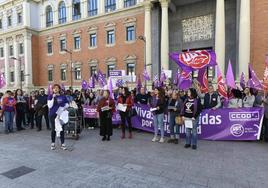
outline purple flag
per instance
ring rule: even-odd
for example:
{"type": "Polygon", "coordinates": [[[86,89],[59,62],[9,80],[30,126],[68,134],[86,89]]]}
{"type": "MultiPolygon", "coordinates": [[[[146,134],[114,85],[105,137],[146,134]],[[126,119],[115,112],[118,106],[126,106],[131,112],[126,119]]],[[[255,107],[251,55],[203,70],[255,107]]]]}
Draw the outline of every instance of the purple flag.
{"type": "Polygon", "coordinates": [[[208,66],[215,66],[217,65],[216,60],[216,55],[214,51],[212,50],[198,50],[196,51],[190,51],[184,52],[178,53],[180,52],[174,52],[169,54],[170,58],[176,62],[183,70],[188,72],[204,68],[208,66]]]}
{"type": "Polygon", "coordinates": [[[92,77],[90,78],[88,87],[91,88],[95,88],[95,80],[94,76],[90,76],[92,77]]]}
{"type": "Polygon", "coordinates": [[[154,77],[153,84],[154,82],[154,87],[159,87],[160,86],[158,76],[158,75],[157,73],[154,77]]]}
{"type": "Polygon", "coordinates": [[[246,83],[245,76],[244,72],[242,72],[240,78],[240,85],[243,90],[246,86],[246,83]]]}
{"type": "Polygon", "coordinates": [[[192,73],[191,71],[189,72],[182,71],[180,74],[180,77],[178,83],[178,88],[182,90],[185,90],[190,88],[191,86],[192,88],[192,73]]]}
{"type": "Polygon", "coordinates": [[[104,74],[99,70],[98,73],[98,82],[101,87],[105,87],[103,86],[107,85],[107,82],[104,74]]]}
{"type": "Polygon", "coordinates": [[[227,86],[232,87],[230,88],[236,89],[236,86],[233,72],[231,62],[229,59],[228,67],[226,75],[226,82],[227,86]]]}
{"type": "Polygon", "coordinates": [[[150,79],[149,73],[148,73],[146,69],[144,69],[143,76],[144,80],[149,81],[150,79]]]}
{"type": "Polygon", "coordinates": [[[142,86],[142,84],[141,79],[139,74],[138,77],[138,78],[136,82],[136,88],[139,93],[142,86]]]}
{"type": "Polygon", "coordinates": [[[248,87],[255,88],[253,89],[261,90],[263,89],[263,85],[262,84],[258,78],[254,70],[253,70],[251,65],[249,63],[249,76],[248,87]]]}
{"type": "Polygon", "coordinates": [[[122,79],[117,79],[116,83],[116,87],[122,87],[124,84],[124,80],[122,79]]]}
{"type": "Polygon", "coordinates": [[[0,88],[3,88],[6,84],[4,74],[3,72],[0,77],[0,88]]]}
{"type": "Polygon", "coordinates": [[[61,90],[64,92],[66,91],[65,86],[62,82],[61,86],[61,90]]]}
{"type": "Polygon", "coordinates": [[[48,95],[52,95],[53,91],[52,90],[52,85],[50,84],[48,85],[48,89],[47,93],[48,95]]]}
{"type": "Polygon", "coordinates": [[[162,82],[166,81],[167,78],[165,73],[162,69],[160,77],[160,82],[162,82]]]}
{"type": "Polygon", "coordinates": [[[204,93],[208,92],[208,81],[207,72],[207,68],[202,68],[204,69],[200,69],[198,72],[198,75],[197,80],[199,84],[201,92],[204,93]]]}
{"type": "Polygon", "coordinates": [[[113,90],[113,86],[111,77],[110,76],[109,81],[108,88],[110,92],[110,96],[113,100],[114,99],[113,90]]]}
{"type": "Polygon", "coordinates": [[[83,90],[87,90],[88,89],[88,85],[86,81],[84,79],[81,84],[81,86],[83,90]]]}

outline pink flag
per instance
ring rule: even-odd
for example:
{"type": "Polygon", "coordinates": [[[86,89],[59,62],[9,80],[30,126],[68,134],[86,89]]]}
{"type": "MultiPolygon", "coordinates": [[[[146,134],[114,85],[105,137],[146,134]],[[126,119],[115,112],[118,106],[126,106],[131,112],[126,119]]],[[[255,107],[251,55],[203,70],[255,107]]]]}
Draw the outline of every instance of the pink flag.
{"type": "Polygon", "coordinates": [[[232,87],[230,88],[236,89],[236,86],[233,72],[231,62],[229,59],[228,67],[226,75],[226,82],[227,86],[232,87]]]}
{"type": "Polygon", "coordinates": [[[0,76],[0,88],[3,88],[6,84],[4,74],[3,72],[0,76]]]}
{"type": "Polygon", "coordinates": [[[113,90],[113,86],[111,76],[109,79],[108,88],[110,93],[110,97],[113,99],[114,99],[113,90]]]}

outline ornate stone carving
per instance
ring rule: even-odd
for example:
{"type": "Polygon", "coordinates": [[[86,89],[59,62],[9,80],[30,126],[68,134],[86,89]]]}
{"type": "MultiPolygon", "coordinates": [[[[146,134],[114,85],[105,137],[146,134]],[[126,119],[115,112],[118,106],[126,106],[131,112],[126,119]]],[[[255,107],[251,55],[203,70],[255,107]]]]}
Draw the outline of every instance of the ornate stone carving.
{"type": "Polygon", "coordinates": [[[208,14],[210,15],[201,16],[187,19],[182,20],[183,40],[184,43],[197,41],[208,40],[212,39],[213,38],[214,30],[214,18],[212,14],[208,14]]]}

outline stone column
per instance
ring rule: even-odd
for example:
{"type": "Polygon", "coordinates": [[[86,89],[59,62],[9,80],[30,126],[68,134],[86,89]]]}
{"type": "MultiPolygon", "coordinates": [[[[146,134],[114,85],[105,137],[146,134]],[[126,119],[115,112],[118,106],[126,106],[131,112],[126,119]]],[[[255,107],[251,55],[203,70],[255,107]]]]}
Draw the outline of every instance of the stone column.
{"type": "Polygon", "coordinates": [[[168,10],[169,0],[160,0],[162,12],[161,29],[161,68],[163,68],[165,70],[169,70],[169,34],[168,17],[168,10]]]}
{"type": "Polygon", "coordinates": [[[124,0],[116,0],[116,9],[120,9],[124,8],[124,0]]]}
{"type": "Polygon", "coordinates": [[[87,0],[82,0],[81,3],[81,18],[86,18],[88,15],[88,10],[87,12],[88,8],[88,5],[87,0]]]}
{"type": "Polygon", "coordinates": [[[223,74],[225,74],[225,5],[224,0],[217,0],[216,5],[216,19],[215,38],[215,50],[217,57],[217,62],[219,67],[223,74]]]}
{"type": "Polygon", "coordinates": [[[14,48],[13,46],[14,52],[14,57],[18,60],[13,60],[14,62],[14,70],[15,82],[15,86],[16,90],[18,88],[20,88],[21,78],[21,69],[20,71],[21,67],[20,60],[18,53],[18,43],[15,37],[13,44],[14,48]]]}
{"type": "Polygon", "coordinates": [[[105,4],[104,0],[99,0],[98,3],[98,14],[104,14],[105,10],[104,6],[105,6],[104,2],[105,4]]]}
{"type": "Polygon", "coordinates": [[[145,16],[144,31],[145,41],[146,39],[145,47],[145,51],[146,51],[145,55],[146,65],[143,66],[146,66],[146,69],[152,79],[152,74],[151,67],[152,61],[151,39],[151,11],[152,5],[150,1],[148,0],[147,0],[144,2],[145,10],[145,16]],[[150,66],[147,66],[148,65],[150,66]]]}
{"type": "Polygon", "coordinates": [[[72,20],[72,3],[69,3],[71,4],[66,7],[67,18],[67,22],[71,22],[72,20]]]}
{"type": "Polygon", "coordinates": [[[32,62],[32,34],[30,33],[25,33],[24,38],[24,63],[25,81],[25,85],[27,89],[32,88],[33,86],[33,82],[32,77],[33,79],[32,62]]]}
{"type": "Polygon", "coordinates": [[[23,26],[30,26],[30,17],[31,19],[30,11],[31,13],[30,8],[30,3],[28,1],[24,1],[23,4],[23,26]]]}
{"type": "Polygon", "coordinates": [[[250,0],[241,0],[240,13],[239,33],[239,74],[240,76],[243,71],[246,74],[244,75],[248,75],[248,65],[250,62],[250,0]]]}
{"type": "Polygon", "coordinates": [[[4,39],[4,49],[5,65],[5,74],[6,88],[10,87],[10,77],[9,62],[9,55],[8,51],[9,53],[7,41],[8,40],[4,39]]]}

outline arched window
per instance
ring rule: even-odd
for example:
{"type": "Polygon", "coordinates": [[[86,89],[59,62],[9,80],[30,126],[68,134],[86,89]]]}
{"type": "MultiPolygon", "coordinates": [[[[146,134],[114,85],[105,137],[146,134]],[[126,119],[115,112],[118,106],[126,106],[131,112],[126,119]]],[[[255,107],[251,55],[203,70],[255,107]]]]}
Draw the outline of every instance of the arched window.
{"type": "Polygon", "coordinates": [[[66,22],[66,7],[64,1],[62,1],[59,3],[58,14],[59,20],[59,24],[62,24],[66,22]]]}
{"type": "Polygon", "coordinates": [[[53,25],[53,14],[52,7],[51,6],[47,6],[46,9],[46,27],[49,27],[53,25]]]}
{"type": "Polygon", "coordinates": [[[77,20],[81,18],[81,7],[80,0],[73,0],[72,6],[73,10],[72,13],[73,11],[73,20],[77,20]]]}

